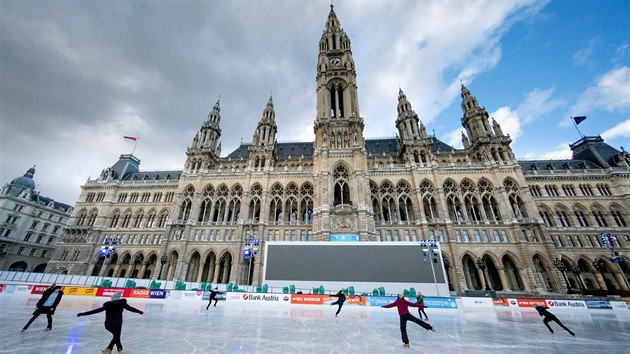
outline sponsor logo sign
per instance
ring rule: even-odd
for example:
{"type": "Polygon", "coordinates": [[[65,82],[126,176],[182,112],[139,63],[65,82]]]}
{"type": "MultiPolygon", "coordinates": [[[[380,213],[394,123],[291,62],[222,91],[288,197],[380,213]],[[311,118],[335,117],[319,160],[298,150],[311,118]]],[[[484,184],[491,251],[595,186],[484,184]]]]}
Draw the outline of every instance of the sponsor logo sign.
{"type": "Polygon", "coordinates": [[[587,300],[585,301],[587,308],[592,309],[612,309],[612,307],[609,301],[593,300],[587,300]]]}
{"type": "Polygon", "coordinates": [[[4,284],[0,284],[0,292],[3,292],[5,288],[5,285],[4,284]]]}
{"type": "Polygon", "coordinates": [[[131,298],[149,298],[150,296],[150,290],[148,289],[128,289],[128,296],[125,291],[124,294],[125,296],[131,298]]]}
{"type": "MultiPolygon", "coordinates": [[[[427,308],[431,308],[452,309],[456,309],[458,308],[456,299],[448,297],[424,297],[424,303],[427,308]]],[[[416,301],[411,301],[414,302],[416,301]]]]}
{"type": "Polygon", "coordinates": [[[547,304],[547,306],[551,309],[561,309],[565,308],[578,309],[587,309],[585,302],[580,300],[546,300],[547,304]]]}
{"type": "Polygon", "coordinates": [[[622,311],[627,311],[628,309],[626,302],[620,301],[610,301],[611,307],[612,305],[613,310],[622,311]]]}
{"type": "Polygon", "coordinates": [[[330,299],[330,297],[325,295],[298,294],[292,294],[290,298],[290,304],[298,304],[319,305],[323,305],[324,301],[330,299]]]}
{"type": "Polygon", "coordinates": [[[166,290],[158,289],[150,289],[149,292],[149,298],[156,299],[165,299],[166,297],[166,290]]]}
{"type": "Polygon", "coordinates": [[[110,297],[116,292],[122,290],[123,292],[123,297],[124,295],[124,291],[127,289],[121,288],[98,288],[96,294],[96,296],[110,297]]]}
{"type": "MultiPolygon", "coordinates": [[[[391,303],[395,301],[397,297],[391,296],[382,296],[384,297],[378,296],[371,296],[367,298],[367,302],[368,306],[383,306],[391,303]]],[[[425,298],[425,305],[426,303],[426,296],[425,298]]]]}
{"type": "Polygon", "coordinates": [[[491,308],[494,306],[493,302],[491,298],[487,298],[467,297],[462,297],[462,302],[464,307],[477,308],[491,308]]]}
{"type": "Polygon", "coordinates": [[[278,294],[256,293],[228,293],[226,299],[229,301],[236,301],[252,303],[284,304],[291,304],[291,296],[287,294],[278,294]]]}
{"type": "Polygon", "coordinates": [[[44,294],[42,293],[46,292],[44,291],[50,287],[47,285],[34,285],[29,287],[31,287],[31,294],[44,294]]]}
{"type": "Polygon", "coordinates": [[[506,298],[494,298],[493,300],[493,304],[496,306],[501,306],[508,307],[509,305],[509,300],[506,298]]]}
{"type": "Polygon", "coordinates": [[[97,288],[79,287],[65,287],[62,289],[65,295],[76,296],[96,296],[97,292],[97,288]]]}
{"type": "Polygon", "coordinates": [[[517,298],[518,307],[527,308],[533,308],[540,305],[541,306],[545,306],[547,305],[545,300],[544,299],[530,298],[525,299],[523,298],[519,298],[518,300],[517,298]]]}

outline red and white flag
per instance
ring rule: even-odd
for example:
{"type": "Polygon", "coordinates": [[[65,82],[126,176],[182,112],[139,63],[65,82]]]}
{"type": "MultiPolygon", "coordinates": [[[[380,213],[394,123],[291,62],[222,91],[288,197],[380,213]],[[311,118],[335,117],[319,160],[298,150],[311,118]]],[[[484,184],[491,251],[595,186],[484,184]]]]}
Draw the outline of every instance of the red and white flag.
{"type": "Polygon", "coordinates": [[[125,136],[123,137],[125,141],[126,140],[136,142],[138,139],[138,137],[128,136],[125,136]]]}

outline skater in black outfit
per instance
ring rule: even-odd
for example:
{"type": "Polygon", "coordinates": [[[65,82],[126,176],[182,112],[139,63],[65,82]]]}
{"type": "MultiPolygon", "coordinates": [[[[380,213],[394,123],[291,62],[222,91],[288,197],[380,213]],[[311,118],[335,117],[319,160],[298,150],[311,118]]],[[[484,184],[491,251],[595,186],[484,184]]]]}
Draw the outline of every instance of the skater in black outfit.
{"type": "Polygon", "coordinates": [[[106,312],[105,327],[108,331],[112,333],[113,337],[108,346],[101,351],[105,354],[111,354],[115,344],[118,351],[122,351],[123,349],[120,339],[123,320],[122,314],[125,309],[132,312],[143,314],[143,312],[127,304],[127,300],[121,298],[122,294],[122,291],[118,291],[111,296],[112,300],[104,303],[103,306],[97,309],[77,314],[78,317],[85,316],[105,311],[106,312]]]}
{"type": "Polygon", "coordinates": [[[336,305],[338,305],[338,309],[336,312],[335,317],[337,317],[340,312],[344,302],[346,301],[346,297],[343,290],[340,290],[337,294],[333,295],[331,295],[329,296],[338,297],[337,301],[331,303],[331,306],[336,305]]]}
{"type": "Polygon", "coordinates": [[[48,323],[46,330],[49,331],[52,329],[52,315],[54,315],[55,310],[57,306],[61,300],[63,293],[60,286],[53,284],[49,288],[45,290],[40,299],[36,305],[36,309],[33,313],[32,317],[23,328],[22,332],[26,331],[35,319],[41,314],[46,314],[48,323]]]}
{"type": "Polygon", "coordinates": [[[392,303],[381,307],[386,308],[397,307],[398,312],[400,316],[400,327],[402,338],[404,348],[409,348],[409,340],[407,334],[406,327],[407,321],[411,321],[419,325],[427,330],[435,331],[434,327],[419,319],[410,314],[408,307],[409,306],[421,308],[421,305],[407,301],[402,294],[398,294],[397,299],[392,303]]]}
{"type": "Polygon", "coordinates": [[[543,322],[547,327],[551,333],[554,333],[553,329],[549,326],[549,322],[554,321],[561,327],[573,336],[575,336],[575,333],[574,333],[559,321],[557,317],[548,311],[548,307],[538,306],[534,307],[538,312],[540,316],[544,316],[543,322]]]}
{"type": "Polygon", "coordinates": [[[215,301],[214,306],[215,308],[219,300],[215,297],[219,294],[221,294],[223,293],[218,291],[218,287],[215,287],[215,288],[211,290],[211,293],[209,298],[209,302],[206,308],[207,311],[213,300],[215,301]]]}
{"type": "Polygon", "coordinates": [[[422,305],[420,306],[418,310],[419,314],[419,318],[422,319],[422,316],[424,313],[425,321],[427,321],[429,320],[427,315],[425,311],[424,310],[425,307],[424,302],[424,295],[420,292],[419,291],[416,297],[416,304],[422,305]]]}

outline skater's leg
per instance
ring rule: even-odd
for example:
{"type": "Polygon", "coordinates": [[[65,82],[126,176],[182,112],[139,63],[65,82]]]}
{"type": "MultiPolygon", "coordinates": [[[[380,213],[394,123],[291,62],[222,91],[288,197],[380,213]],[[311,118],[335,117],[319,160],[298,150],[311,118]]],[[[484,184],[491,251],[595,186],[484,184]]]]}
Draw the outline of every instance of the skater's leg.
{"type": "Polygon", "coordinates": [[[338,309],[335,315],[337,316],[340,312],[342,308],[343,304],[344,303],[339,303],[338,305],[338,309]]]}
{"type": "Polygon", "coordinates": [[[47,321],[48,323],[47,328],[48,330],[52,329],[52,321],[53,323],[52,315],[50,311],[50,309],[47,313],[46,311],[47,321]]]}
{"type": "Polygon", "coordinates": [[[549,322],[553,319],[546,317],[543,320],[543,322],[552,334],[553,333],[554,333],[553,329],[549,326],[549,322]]]}
{"type": "Polygon", "coordinates": [[[215,298],[214,300],[215,302],[214,301],[214,306],[215,308],[218,302],[218,299],[215,298]]]}
{"type": "Polygon", "coordinates": [[[120,341],[121,330],[122,326],[120,325],[112,325],[110,326],[106,326],[106,329],[112,334],[112,338],[107,348],[111,351],[114,347],[115,344],[119,350],[122,350],[122,345],[120,341]]]}
{"type": "Polygon", "coordinates": [[[572,335],[573,336],[575,336],[575,333],[574,333],[564,325],[561,321],[556,318],[552,319],[561,327],[566,331],[572,335]]]}
{"type": "Polygon", "coordinates": [[[428,320],[428,317],[426,313],[423,308],[421,309],[419,309],[419,318],[422,319],[422,314],[424,314],[425,320],[428,320]]]}
{"type": "Polygon", "coordinates": [[[23,330],[29,329],[28,328],[35,320],[41,313],[39,307],[33,314],[33,315],[31,318],[23,328],[23,330]]]}
{"type": "Polygon", "coordinates": [[[407,321],[409,320],[409,317],[414,317],[410,315],[401,315],[400,318],[400,329],[403,343],[408,345],[409,341],[406,328],[407,321]]]}
{"type": "Polygon", "coordinates": [[[419,325],[425,329],[428,330],[432,330],[432,326],[421,320],[411,315],[410,314],[408,320],[409,320],[419,325]]]}

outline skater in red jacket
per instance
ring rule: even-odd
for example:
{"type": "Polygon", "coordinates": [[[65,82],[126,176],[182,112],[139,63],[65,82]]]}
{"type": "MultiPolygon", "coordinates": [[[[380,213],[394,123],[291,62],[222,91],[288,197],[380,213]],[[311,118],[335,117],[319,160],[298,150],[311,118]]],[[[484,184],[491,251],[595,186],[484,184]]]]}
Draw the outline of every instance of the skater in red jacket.
{"type": "Polygon", "coordinates": [[[411,321],[419,325],[427,330],[435,331],[434,327],[419,319],[410,314],[408,307],[410,306],[419,308],[423,308],[423,306],[419,304],[410,302],[406,300],[402,294],[398,294],[397,299],[392,303],[381,307],[386,308],[397,307],[400,318],[400,327],[402,338],[403,343],[403,347],[408,348],[409,346],[409,341],[406,329],[407,321],[411,321]]]}

